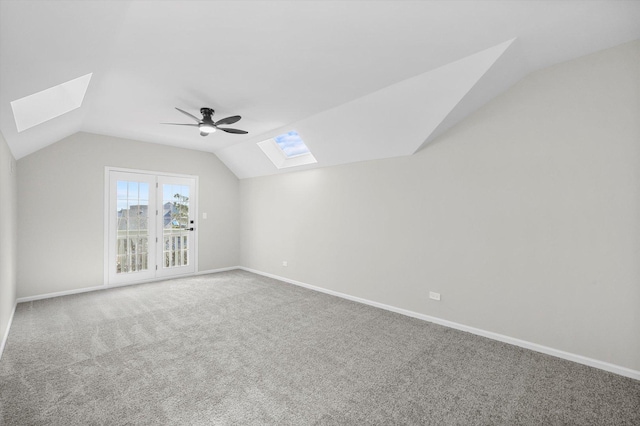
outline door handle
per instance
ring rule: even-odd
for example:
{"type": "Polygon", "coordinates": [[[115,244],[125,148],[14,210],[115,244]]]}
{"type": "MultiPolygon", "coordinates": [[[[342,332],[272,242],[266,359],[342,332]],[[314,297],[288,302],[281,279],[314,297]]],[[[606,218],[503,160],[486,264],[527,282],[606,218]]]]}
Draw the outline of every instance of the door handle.
{"type": "Polygon", "coordinates": [[[194,228],[192,227],[187,230],[191,231],[194,231],[194,228]]]}

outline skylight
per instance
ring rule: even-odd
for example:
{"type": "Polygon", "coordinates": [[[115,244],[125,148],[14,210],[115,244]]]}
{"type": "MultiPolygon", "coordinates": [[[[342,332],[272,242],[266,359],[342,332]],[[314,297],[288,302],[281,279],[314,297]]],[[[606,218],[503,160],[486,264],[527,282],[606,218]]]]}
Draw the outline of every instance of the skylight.
{"type": "Polygon", "coordinates": [[[257,144],[278,169],[316,163],[317,161],[308,148],[297,131],[291,129],[291,131],[261,142],[257,144]]]}
{"type": "Polygon", "coordinates": [[[277,144],[284,153],[287,158],[290,158],[310,153],[309,149],[296,131],[292,130],[284,134],[275,137],[274,139],[277,144]]]}
{"type": "Polygon", "coordinates": [[[78,108],[81,106],[89,83],[93,73],[91,73],[11,102],[11,104],[17,129],[20,132],[40,124],[78,108]]]}

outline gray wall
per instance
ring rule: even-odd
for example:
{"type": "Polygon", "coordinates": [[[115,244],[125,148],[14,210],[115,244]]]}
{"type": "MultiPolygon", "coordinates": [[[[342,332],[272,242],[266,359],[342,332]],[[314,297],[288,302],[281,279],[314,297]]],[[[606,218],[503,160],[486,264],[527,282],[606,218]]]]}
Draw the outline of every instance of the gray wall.
{"type": "Polygon", "coordinates": [[[16,291],[17,249],[16,245],[17,239],[17,170],[15,160],[8,147],[3,135],[0,132],[0,342],[5,335],[10,317],[12,313],[16,298],[16,291]]]}
{"type": "Polygon", "coordinates": [[[535,72],[412,157],[381,160],[240,181],[242,265],[295,280],[490,331],[630,368],[640,371],[640,84],[640,42],[635,42],[535,72]],[[428,291],[441,292],[441,302],[428,299],[428,291]]]}
{"type": "Polygon", "coordinates": [[[208,212],[208,219],[199,219],[199,251],[198,266],[201,271],[239,265],[239,198],[238,180],[214,154],[87,133],[78,133],[18,160],[19,184],[18,297],[30,296],[102,285],[104,281],[104,184],[105,166],[199,175],[199,212],[208,212]]]}

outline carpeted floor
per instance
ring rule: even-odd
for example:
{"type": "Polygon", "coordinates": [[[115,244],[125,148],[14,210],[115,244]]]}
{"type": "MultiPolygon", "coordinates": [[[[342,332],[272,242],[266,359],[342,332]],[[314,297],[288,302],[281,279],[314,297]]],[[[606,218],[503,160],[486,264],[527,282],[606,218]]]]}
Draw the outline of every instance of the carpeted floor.
{"type": "Polygon", "coordinates": [[[126,424],[173,425],[360,425],[364,424],[479,425],[640,425],[640,382],[624,377],[469,334],[301,288],[239,270],[217,274],[113,289],[18,304],[4,355],[0,362],[0,423],[8,425],[122,425],[126,424]]]}

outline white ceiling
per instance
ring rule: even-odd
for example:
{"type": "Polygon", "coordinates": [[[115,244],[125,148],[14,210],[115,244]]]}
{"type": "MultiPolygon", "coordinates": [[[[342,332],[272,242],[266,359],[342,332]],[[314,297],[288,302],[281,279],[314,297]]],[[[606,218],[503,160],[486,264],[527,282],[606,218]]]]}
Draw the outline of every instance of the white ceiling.
{"type": "Polygon", "coordinates": [[[309,168],[394,156],[409,155],[531,71],[640,38],[640,1],[627,1],[169,1],[0,1],[0,130],[18,159],[80,130],[216,153],[239,178],[292,171],[296,168],[279,171],[255,144],[292,128],[298,130],[319,162],[309,168]],[[18,134],[9,102],[93,72],[82,107],[18,134]],[[230,115],[242,115],[242,120],[232,126],[250,131],[248,135],[217,133],[202,138],[196,128],[158,124],[162,122],[189,122],[174,106],[198,114],[202,106],[214,107],[217,119],[230,115]]]}

